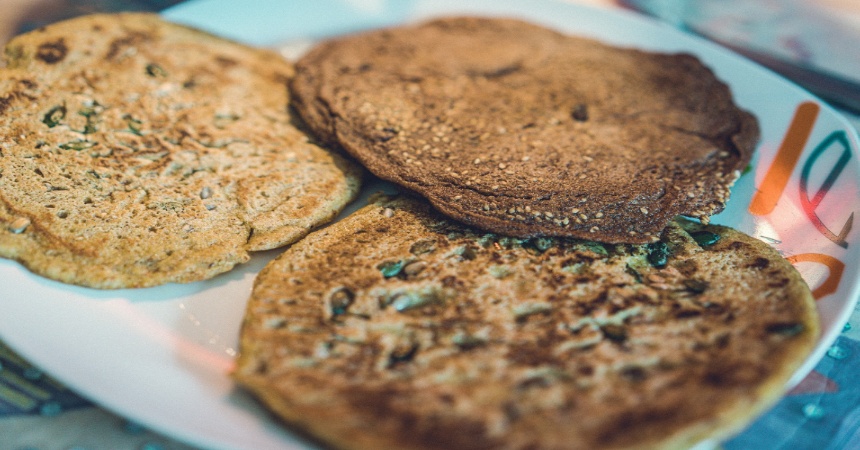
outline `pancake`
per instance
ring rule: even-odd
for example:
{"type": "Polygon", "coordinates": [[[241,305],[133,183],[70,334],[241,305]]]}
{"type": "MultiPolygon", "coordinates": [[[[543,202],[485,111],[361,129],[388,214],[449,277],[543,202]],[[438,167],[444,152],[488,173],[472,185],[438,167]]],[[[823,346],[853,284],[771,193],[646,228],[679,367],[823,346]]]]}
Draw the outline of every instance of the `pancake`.
{"type": "Polygon", "coordinates": [[[249,47],[162,20],[154,14],[89,15],[48,26],[14,38],[5,48],[6,68],[0,70],[0,256],[17,260],[34,272],[59,281],[98,288],[144,287],[171,282],[188,282],[210,278],[248,260],[249,252],[274,248],[297,241],[315,227],[332,219],[358,192],[361,169],[336,154],[314,144],[292,124],[295,118],[286,110],[289,99],[287,82],[294,72],[293,66],[275,53],[249,47]]]}
{"type": "Polygon", "coordinates": [[[724,208],[731,186],[750,160],[759,135],[757,119],[734,104],[729,88],[697,58],[688,54],[662,54],[610,46],[593,40],[564,35],[549,29],[517,20],[461,17],[439,19],[417,25],[371,31],[322,42],[297,62],[297,74],[291,84],[294,105],[315,134],[324,141],[342,146],[376,175],[424,195],[440,212],[469,225],[497,233],[520,237],[567,236],[613,243],[643,243],[658,240],[661,230],[678,214],[706,220],[724,208]]]}
{"type": "Polygon", "coordinates": [[[567,238],[518,239],[481,232],[442,217],[422,200],[381,198],[345,219],[307,236],[265,267],[256,280],[241,331],[235,379],[289,425],[304,431],[337,449],[578,449],[687,448],[705,438],[723,438],[738,430],[779,399],[790,377],[814,346],[818,333],[817,313],[808,287],[791,265],[767,244],[728,228],[683,220],[670,223],[657,243],[639,245],[599,243],[567,238]]]}

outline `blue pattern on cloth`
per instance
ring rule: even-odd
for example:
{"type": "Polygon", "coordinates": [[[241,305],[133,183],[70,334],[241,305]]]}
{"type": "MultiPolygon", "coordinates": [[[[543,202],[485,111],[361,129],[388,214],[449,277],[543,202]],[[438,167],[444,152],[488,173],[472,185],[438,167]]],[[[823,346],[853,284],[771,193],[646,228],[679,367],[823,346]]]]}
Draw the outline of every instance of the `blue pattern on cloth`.
{"type": "Polygon", "coordinates": [[[79,396],[16,355],[0,341],[0,417],[28,414],[37,414],[45,416],[56,415],[66,410],[92,406],[90,402],[79,396]]]}
{"type": "Polygon", "coordinates": [[[724,444],[724,450],[742,450],[754,448],[764,448],[776,450],[832,450],[860,448],[860,365],[860,342],[841,335],[812,372],[827,381],[827,386],[817,391],[786,395],[774,409],[763,416],[738,436],[724,444]]]}

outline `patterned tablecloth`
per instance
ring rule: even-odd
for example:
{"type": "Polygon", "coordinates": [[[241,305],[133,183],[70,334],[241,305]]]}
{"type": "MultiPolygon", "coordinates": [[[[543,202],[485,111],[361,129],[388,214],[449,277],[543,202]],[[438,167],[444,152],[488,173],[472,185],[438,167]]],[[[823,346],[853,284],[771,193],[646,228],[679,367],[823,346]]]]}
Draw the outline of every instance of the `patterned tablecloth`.
{"type": "MultiPolygon", "coordinates": [[[[798,0],[725,0],[718,2],[687,0],[630,0],[621,3],[706,35],[710,33],[737,43],[770,50],[779,56],[808,63],[842,75],[860,77],[860,7],[857,1],[823,0],[813,2],[798,0]],[[834,19],[833,9],[845,5],[855,10],[834,19]],[[826,6],[811,10],[812,2],[826,6]]],[[[83,450],[112,449],[159,450],[192,448],[107,412],[68,389],[26,361],[0,342],[0,450],[83,450]]],[[[842,333],[814,370],[775,407],[738,436],[722,445],[726,450],[759,448],[778,449],[860,449],[860,362],[860,308],[854,312],[842,333]]],[[[860,117],[846,114],[855,126],[860,127],[860,117]]]]}

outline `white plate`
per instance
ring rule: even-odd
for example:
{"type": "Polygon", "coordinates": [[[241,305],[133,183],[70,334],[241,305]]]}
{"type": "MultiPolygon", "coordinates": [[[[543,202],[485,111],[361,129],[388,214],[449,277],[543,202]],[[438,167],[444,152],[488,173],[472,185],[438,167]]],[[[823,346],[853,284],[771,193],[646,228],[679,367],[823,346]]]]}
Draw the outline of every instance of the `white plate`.
{"type": "MultiPolygon", "coordinates": [[[[250,43],[271,46],[285,42],[309,42],[330,35],[416,20],[430,16],[465,12],[522,17],[575,34],[593,36],[612,43],[664,51],[687,51],[697,54],[731,85],[738,103],[758,115],[764,135],[751,171],[736,184],[727,210],[714,221],[730,225],[768,241],[792,258],[808,283],[822,295],[818,303],[824,333],[814,354],[796,376],[795,381],[811,369],[839,333],[857,298],[860,255],[856,229],[843,236],[848,248],[835,244],[833,240],[860,207],[860,167],[856,159],[857,133],[841,116],[796,86],[716,46],[632,14],[546,0],[480,0],[463,7],[458,1],[317,0],[313,2],[198,0],[167,11],[165,17],[250,43]],[[797,108],[802,104],[819,112],[794,167],[779,149],[797,108]],[[757,191],[774,193],[775,204],[759,203],[759,215],[749,212],[757,191]],[[778,183],[764,183],[773,165],[787,175],[781,196],[778,183]],[[813,216],[821,219],[818,228],[813,223],[813,216]]],[[[175,438],[208,448],[302,449],[310,444],[280,428],[255,402],[234,386],[228,375],[233,364],[240,322],[255,274],[277,251],[260,255],[240,269],[211,281],[138,290],[98,291],[64,285],[34,276],[12,261],[0,260],[0,309],[0,338],[28,359],[74,389],[107,408],[175,438]]]]}

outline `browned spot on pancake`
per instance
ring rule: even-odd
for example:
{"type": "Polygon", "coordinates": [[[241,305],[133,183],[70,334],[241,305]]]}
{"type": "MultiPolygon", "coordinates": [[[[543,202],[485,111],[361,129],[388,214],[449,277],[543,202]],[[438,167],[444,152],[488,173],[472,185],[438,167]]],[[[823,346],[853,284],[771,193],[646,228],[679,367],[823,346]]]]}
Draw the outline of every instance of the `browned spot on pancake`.
{"type": "Polygon", "coordinates": [[[232,67],[238,64],[234,59],[222,55],[218,55],[217,57],[216,55],[215,61],[221,66],[225,68],[230,67],[232,67]]]}
{"type": "Polygon", "coordinates": [[[106,60],[110,61],[115,59],[121,55],[130,47],[137,45],[141,42],[152,39],[151,34],[140,32],[133,32],[123,37],[114,39],[110,44],[108,51],[105,56],[106,60]]]}
{"type": "Polygon", "coordinates": [[[55,64],[63,60],[66,56],[68,52],[68,49],[63,38],[58,39],[50,42],[46,42],[40,45],[37,50],[36,58],[48,64],[55,64]]]}

